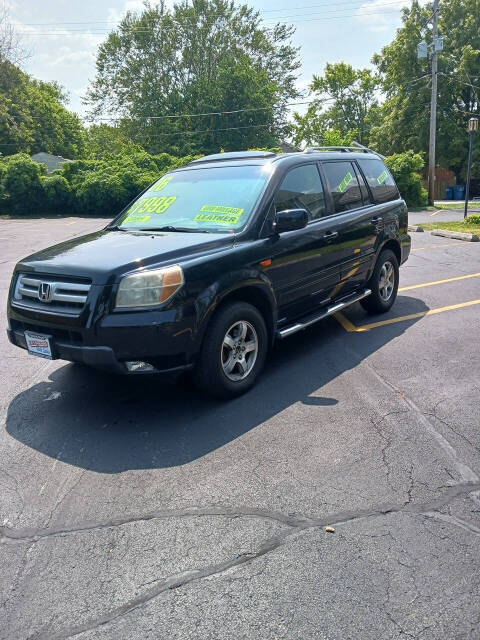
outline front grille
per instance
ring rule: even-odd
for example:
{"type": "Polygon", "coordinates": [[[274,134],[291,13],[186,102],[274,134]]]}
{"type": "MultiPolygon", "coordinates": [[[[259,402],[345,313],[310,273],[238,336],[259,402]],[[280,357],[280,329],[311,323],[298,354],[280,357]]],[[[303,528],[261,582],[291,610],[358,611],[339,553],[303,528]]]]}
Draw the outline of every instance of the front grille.
{"type": "Polygon", "coordinates": [[[20,274],[17,279],[13,296],[13,304],[20,306],[51,313],[56,313],[62,315],[79,315],[84,307],[91,286],[90,282],[76,282],[50,276],[46,277],[34,276],[26,274],[20,274]]]}

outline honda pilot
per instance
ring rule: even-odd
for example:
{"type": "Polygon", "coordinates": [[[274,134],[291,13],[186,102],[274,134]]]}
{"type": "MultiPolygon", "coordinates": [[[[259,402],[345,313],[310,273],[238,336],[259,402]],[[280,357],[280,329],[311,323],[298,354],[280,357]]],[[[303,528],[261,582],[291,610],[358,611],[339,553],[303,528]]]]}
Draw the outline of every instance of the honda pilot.
{"type": "Polygon", "coordinates": [[[407,232],[408,212],[390,173],[377,153],[346,148],[313,148],[301,153],[279,154],[258,151],[215,154],[200,159],[160,177],[102,230],[58,244],[21,260],[14,269],[8,301],[8,337],[13,344],[37,356],[83,363],[98,368],[129,375],[190,372],[200,389],[219,397],[232,397],[247,391],[258,379],[273,344],[358,301],[369,314],[387,312],[395,302],[399,281],[399,267],[409,256],[411,240],[407,232]]]}

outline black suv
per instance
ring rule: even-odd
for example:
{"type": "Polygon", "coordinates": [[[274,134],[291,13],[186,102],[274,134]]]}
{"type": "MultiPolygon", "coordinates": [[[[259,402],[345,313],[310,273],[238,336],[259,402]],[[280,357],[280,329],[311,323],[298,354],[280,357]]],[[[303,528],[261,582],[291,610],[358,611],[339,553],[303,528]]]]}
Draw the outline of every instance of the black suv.
{"type": "Polygon", "coordinates": [[[407,231],[408,210],[387,168],[376,153],[345,148],[311,148],[302,153],[278,154],[255,151],[209,155],[161,177],[123,210],[104,230],[74,239],[31,255],[16,265],[9,294],[8,311],[10,342],[36,355],[73,361],[125,374],[192,371],[197,384],[205,391],[221,397],[232,397],[252,387],[264,365],[267,353],[276,339],[282,339],[359,300],[368,313],[381,313],[390,309],[397,295],[400,264],[408,258],[411,241],[407,231]]]}

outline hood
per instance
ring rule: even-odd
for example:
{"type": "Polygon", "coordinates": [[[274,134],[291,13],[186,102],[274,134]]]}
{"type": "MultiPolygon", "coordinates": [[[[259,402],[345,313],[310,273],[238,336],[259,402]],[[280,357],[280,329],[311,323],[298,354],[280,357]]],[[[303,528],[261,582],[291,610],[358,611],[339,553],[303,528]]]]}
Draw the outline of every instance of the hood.
{"type": "Polygon", "coordinates": [[[234,239],[233,235],[227,234],[167,232],[144,233],[113,230],[104,230],[79,237],[53,246],[31,255],[19,262],[17,266],[18,270],[41,273],[47,275],[60,275],[91,278],[94,284],[104,284],[112,278],[138,268],[175,262],[207,252],[224,249],[233,245],[234,239]]]}

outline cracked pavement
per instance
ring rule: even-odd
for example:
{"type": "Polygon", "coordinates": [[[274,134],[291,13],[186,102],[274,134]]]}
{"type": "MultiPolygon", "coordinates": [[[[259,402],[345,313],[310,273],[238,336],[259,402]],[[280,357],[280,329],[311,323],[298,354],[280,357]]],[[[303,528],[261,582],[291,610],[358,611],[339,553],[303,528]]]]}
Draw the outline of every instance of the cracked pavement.
{"type": "MultiPolygon", "coordinates": [[[[348,333],[332,318],[275,346],[259,386],[244,397],[222,404],[202,396],[188,385],[150,378],[119,378],[61,362],[36,359],[13,347],[1,335],[0,464],[0,640],[94,640],[207,639],[303,640],[480,638],[480,369],[476,336],[480,327],[478,306],[382,326],[364,333],[348,333]]],[[[480,272],[480,250],[476,244],[460,244],[426,234],[412,234],[414,252],[401,270],[401,286],[414,285],[480,272]]],[[[104,220],[74,219],[0,221],[4,263],[0,265],[0,304],[5,305],[10,274],[16,260],[38,248],[104,226],[104,220]]],[[[480,277],[401,292],[393,310],[376,321],[478,299],[480,277]]],[[[359,305],[345,313],[356,326],[370,322],[359,305]]]]}

